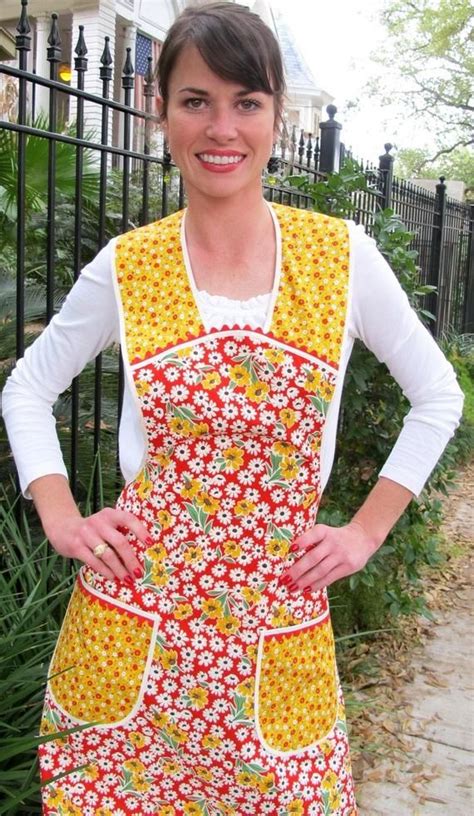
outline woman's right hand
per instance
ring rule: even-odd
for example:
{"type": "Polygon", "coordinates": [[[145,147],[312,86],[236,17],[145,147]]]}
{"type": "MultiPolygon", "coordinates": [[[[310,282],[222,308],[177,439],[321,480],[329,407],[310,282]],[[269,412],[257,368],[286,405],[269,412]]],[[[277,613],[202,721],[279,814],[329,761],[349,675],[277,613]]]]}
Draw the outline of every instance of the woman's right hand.
{"type": "Polygon", "coordinates": [[[127,530],[150,547],[153,542],[146,527],[131,513],[116,508],[105,508],[87,517],[83,517],[79,514],[69,515],[45,526],[45,531],[53,548],[63,556],[78,559],[106,578],[124,580],[129,583],[142,576],[143,570],[126,535],[127,530]],[[94,550],[101,545],[106,545],[102,555],[95,555],[94,550]]]}

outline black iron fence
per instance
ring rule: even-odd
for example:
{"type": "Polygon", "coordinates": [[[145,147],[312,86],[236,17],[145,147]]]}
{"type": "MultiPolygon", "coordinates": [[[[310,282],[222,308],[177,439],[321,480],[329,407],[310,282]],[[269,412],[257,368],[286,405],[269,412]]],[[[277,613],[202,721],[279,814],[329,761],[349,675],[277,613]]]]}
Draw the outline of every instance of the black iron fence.
{"type": "MultiPolygon", "coordinates": [[[[0,75],[15,87],[16,103],[0,122],[0,249],[0,269],[5,313],[1,317],[5,347],[0,351],[4,374],[8,367],[5,363],[21,356],[29,339],[48,321],[84,265],[114,235],[162,217],[184,205],[185,195],[182,180],[160,135],[153,104],[155,92],[154,67],[150,56],[143,84],[143,110],[132,106],[135,75],[129,48],[121,75],[122,103],[111,98],[113,71],[109,42],[106,36],[100,65],[101,95],[85,91],[88,66],[86,40],[81,26],[75,52],[75,88],[60,80],[61,45],[57,16],[53,13],[48,44],[49,79],[27,71],[27,56],[32,44],[26,0],[22,0],[21,16],[17,28],[18,65],[0,64],[0,75]],[[38,88],[47,89],[49,104],[45,114],[32,119],[38,88]],[[65,124],[59,113],[70,105],[75,109],[72,124],[65,124]],[[86,111],[97,110],[100,127],[90,128],[86,111]]],[[[375,214],[380,208],[392,207],[415,234],[413,247],[418,250],[422,281],[435,285],[438,291],[429,304],[437,319],[433,331],[438,335],[445,331],[474,332],[473,208],[448,199],[443,178],[434,194],[394,178],[389,144],[377,167],[366,165],[367,190],[354,195],[355,218],[371,230],[375,214]]],[[[123,378],[117,349],[100,356],[56,407],[58,425],[70,470],[73,491],[83,496],[90,488],[93,506],[99,505],[103,474],[115,469],[116,426],[119,419],[123,378]],[[102,467],[94,466],[94,484],[88,488],[82,474],[98,461],[100,451],[102,467]]],[[[276,148],[264,180],[265,194],[270,200],[308,209],[312,198],[280,181],[286,175],[305,174],[315,181],[325,180],[327,173],[337,170],[346,152],[340,142],[341,125],[335,120],[336,108],[328,105],[329,120],[321,123],[319,134],[285,133],[276,148]]]]}

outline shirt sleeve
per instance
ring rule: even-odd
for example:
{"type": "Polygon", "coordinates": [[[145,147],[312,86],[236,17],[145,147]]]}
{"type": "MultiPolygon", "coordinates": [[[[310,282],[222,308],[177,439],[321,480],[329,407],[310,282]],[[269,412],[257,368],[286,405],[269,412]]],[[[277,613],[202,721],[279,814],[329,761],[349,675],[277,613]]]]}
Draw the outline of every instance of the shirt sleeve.
{"type": "Polygon", "coordinates": [[[7,381],[2,396],[2,412],[19,475],[21,488],[26,497],[30,498],[27,487],[33,480],[48,474],[67,474],[56,431],[53,406],[59,394],[63,392],[89,361],[119,338],[119,324],[112,279],[113,242],[110,242],[83,271],[69,293],[61,309],[37,339],[26,351],[7,381]]]}
{"type": "Polygon", "coordinates": [[[401,388],[411,406],[405,417],[402,430],[380,474],[401,484],[418,496],[459,422],[463,403],[463,394],[458,385],[454,370],[431,335],[418,318],[391,269],[376,247],[374,240],[366,235],[363,227],[350,224],[350,231],[353,260],[352,304],[348,330],[350,335],[361,340],[388,369],[401,388]]]}

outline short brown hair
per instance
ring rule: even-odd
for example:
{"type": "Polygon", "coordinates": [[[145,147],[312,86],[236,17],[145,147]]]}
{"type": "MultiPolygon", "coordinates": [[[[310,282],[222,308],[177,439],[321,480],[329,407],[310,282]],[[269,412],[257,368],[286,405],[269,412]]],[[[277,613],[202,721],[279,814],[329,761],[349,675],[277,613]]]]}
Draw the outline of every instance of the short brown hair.
{"type": "Polygon", "coordinates": [[[285,87],[284,73],[281,52],[274,34],[258,15],[239,4],[220,2],[197,7],[186,8],[175,21],[169,30],[161,51],[158,63],[158,77],[160,93],[163,100],[163,115],[166,116],[169,93],[170,75],[184,47],[188,45],[195,46],[210,69],[221,78],[241,84],[251,91],[260,91],[274,96],[277,117],[281,119],[281,112],[285,87]]]}

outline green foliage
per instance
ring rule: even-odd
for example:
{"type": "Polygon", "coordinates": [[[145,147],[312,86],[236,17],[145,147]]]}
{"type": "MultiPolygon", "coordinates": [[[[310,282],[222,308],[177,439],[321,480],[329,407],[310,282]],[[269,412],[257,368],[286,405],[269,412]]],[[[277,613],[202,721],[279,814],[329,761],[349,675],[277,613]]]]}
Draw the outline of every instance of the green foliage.
{"type": "Polygon", "coordinates": [[[319,212],[336,217],[348,217],[356,208],[353,197],[354,193],[367,190],[367,181],[365,173],[361,169],[359,163],[353,159],[346,159],[338,173],[332,173],[323,181],[312,182],[310,177],[305,175],[290,176],[286,180],[290,186],[310,196],[314,203],[314,209],[319,212]]]}
{"type": "Polygon", "coordinates": [[[0,813],[33,815],[40,812],[39,783],[37,777],[36,749],[40,741],[37,736],[48,666],[68,600],[72,579],[71,570],[66,560],[50,552],[47,543],[29,526],[27,516],[23,514],[18,524],[16,520],[16,512],[4,493],[0,505],[0,595],[1,601],[0,626],[0,813]]]}
{"type": "Polygon", "coordinates": [[[379,81],[376,93],[381,103],[392,107],[398,104],[399,118],[404,121],[409,113],[416,115],[418,128],[423,127],[435,138],[438,146],[430,158],[435,158],[458,147],[472,145],[473,139],[472,94],[473,90],[474,54],[472,35],[473,7],[469,0],[387,0],[380,16],[386,30],[385,49],[372,57],[386,68],[383,79],[379,81]]]}

